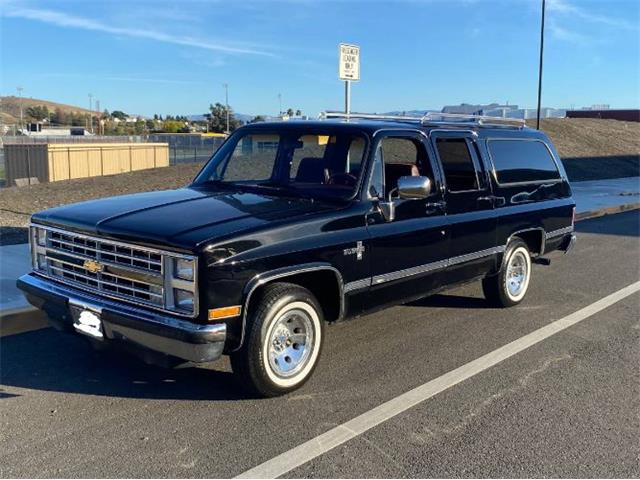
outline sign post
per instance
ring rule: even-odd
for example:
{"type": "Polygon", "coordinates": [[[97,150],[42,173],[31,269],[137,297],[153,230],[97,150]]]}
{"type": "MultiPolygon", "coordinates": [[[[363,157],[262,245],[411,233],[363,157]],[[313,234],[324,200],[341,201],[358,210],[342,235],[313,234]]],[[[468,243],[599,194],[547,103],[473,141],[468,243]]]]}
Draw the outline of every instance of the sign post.
{"type": "Polygon", "coordinates": [[[351,107],[351,81],[360,81],[360,47],[355,45],[347,44],[339,44],[339,79],[345,81],[345,113],[348,117],[350,113],[351,107]]]}

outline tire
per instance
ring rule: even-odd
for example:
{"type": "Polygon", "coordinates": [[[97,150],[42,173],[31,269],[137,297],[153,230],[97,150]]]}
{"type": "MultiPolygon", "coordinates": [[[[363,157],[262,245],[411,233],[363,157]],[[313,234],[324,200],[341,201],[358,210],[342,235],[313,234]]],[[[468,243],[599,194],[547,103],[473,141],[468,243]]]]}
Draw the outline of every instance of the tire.
{"type": "Polygon", "coordinates": [[[486,299],[493,305],[499,307],[510,307],[519,304],[524,298],[527,292],[531,277],[532,268],[531,255],[525,242],[519,239],[514,239],[508,246],[505,252],[500,270],[498,274],[490,277],[486,277],[482,282],[483,291],[486,299]]]}
{"type": "Polygon", "coordinates": [[[300,286],[288,283],[274,283],[266,286],[248,316],[246,336],[241,349],[231,354],[231,363],[234,374],[243,387],[252,393],[265,397],[271,397],[286,394],[299,388],[307,381],[318,363],[324,339],[324,320],[322,310],[317,300],[311,292],[300,286]]]}

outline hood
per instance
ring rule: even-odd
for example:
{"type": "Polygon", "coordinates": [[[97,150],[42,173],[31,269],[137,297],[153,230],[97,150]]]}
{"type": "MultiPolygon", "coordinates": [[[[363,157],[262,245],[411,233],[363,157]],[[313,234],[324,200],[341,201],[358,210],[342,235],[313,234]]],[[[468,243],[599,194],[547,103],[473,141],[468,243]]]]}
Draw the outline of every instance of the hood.
{"type": "Polygon", "coordinates": [[[35,214],[32,218],[34,222],[111,238],[156,246],[170,246],[181,249],[192,250],[205,241],[217,239],[233,233],[261,227],[271,223],[336,208],[328,204],[301,199],[286,198],[243,192],[216,191],[193,188],[185,188],[175,190],[151,192],[106,198],[58,207],[35,214]]]}

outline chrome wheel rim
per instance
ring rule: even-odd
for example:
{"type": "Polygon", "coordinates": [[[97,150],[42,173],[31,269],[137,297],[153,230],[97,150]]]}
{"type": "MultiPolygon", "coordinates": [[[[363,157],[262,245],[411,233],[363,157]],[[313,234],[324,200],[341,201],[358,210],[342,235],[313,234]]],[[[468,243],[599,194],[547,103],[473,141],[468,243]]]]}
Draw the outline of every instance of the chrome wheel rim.
{"type": "Polygon", "coordinates": [[[268,356],[269,366],[276,375],[282,378],[287,378],[295,375],[304,369],[310,358],[315,339],[313,323],[307,311],[295,308],[286,312],[277,319],[270,330],[268,341],[268,356]]]}
{"type": "Polygon", "coordinates": [[[512,297],[518,297],[523,291],[526,288],[529,271],[528,270],[528,263],[524,253],[517,250],[511,257],[507,267],[506,284],[508,292],[512,297]]]}

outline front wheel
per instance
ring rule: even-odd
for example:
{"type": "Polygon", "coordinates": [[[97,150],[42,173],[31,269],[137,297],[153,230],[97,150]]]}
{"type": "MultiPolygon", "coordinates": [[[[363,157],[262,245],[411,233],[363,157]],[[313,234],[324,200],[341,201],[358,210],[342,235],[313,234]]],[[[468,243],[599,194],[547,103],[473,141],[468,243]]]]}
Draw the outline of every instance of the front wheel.
{"type": "Polygon", "coordinates": [[[247,389],[262,396],[269,397],[285,394],[302,386],[310,376],[318,362],[324,338],[324,322],[321,307],[313,294],[306,289],[295,284],[283,283],[275,283],[265,287],[258,302],[254,304],[253,311],[249,313],[246,338],[241,349],[231,354],[231,362],[234,373],[247,389]]]}
{"type": "Polygon", "coordinates": [[[507,246],[500,271],[497,275],[483,279],[482,283],[484,295],[490,303],[500,307],[508,307],[516,305],[523,300],[527,292],[531,276],[532,265],[530,253],[525,242],[519,239],[515,239],[507,246]]]}

